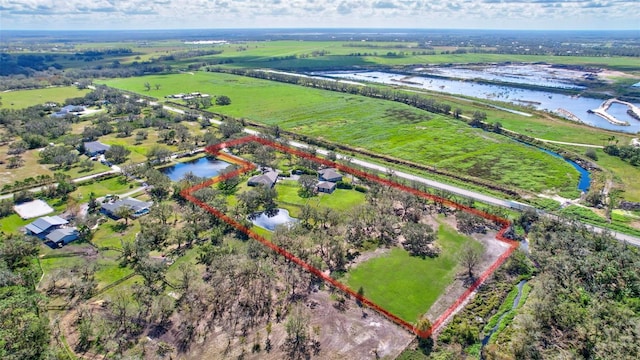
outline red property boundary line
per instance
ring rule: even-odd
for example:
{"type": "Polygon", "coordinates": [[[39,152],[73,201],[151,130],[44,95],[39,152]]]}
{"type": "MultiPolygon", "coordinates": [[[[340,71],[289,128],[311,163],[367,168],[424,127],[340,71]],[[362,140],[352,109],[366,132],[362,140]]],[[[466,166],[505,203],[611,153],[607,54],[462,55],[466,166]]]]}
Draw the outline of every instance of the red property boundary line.
{"type": "Polygon", "coordinates": [[[508,220],[489,213],[465,206],[444,198],[415,189],[342,164],[337,163],[285,145],[280,143],[256,136],[249,136],[206,147],[205,152],[240,165],[238,169],[211,179],[182,191],[181,195],[187,200],[202,208],[218,218],[296,264],[305,270],[363,303],[402,327],[422,338],[429,338],[470,296],[512,253],[518,247],[518,243],[504,237],[504,233],[508,230],[510,224],[508,220]],[[507,243],[509,247],[441,316],[428,329],[422,330],[417,329],[414,325],[400,318],[336,280],[262,236],[254,232],[236,220],[217,209],[201,201],[191,194],[196,191],[255,169],[255,165],[245,160],[229,156],[221,150],[250,142],[254,142],[313,161],[369,181],[404,191],[425,199],[437,202],[450,207],[476,215],[499,224],[502,226],[496,237],[497,240],[507,243]]]}

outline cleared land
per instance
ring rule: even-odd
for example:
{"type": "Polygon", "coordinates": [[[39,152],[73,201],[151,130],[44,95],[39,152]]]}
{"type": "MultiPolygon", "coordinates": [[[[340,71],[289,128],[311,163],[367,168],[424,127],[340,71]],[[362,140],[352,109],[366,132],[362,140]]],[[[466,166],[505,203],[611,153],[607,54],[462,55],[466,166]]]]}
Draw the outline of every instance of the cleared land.
{"type": "Polygon", "coordinates": [[[382,256],[371,259],[349,270],[345,282],[353,289],[363,288],[365,296],[407,321],[414,322],[431,307],[453,281],[455,277],[461,250],[466,243],[479,248],[480,244],[445,224],[441,224],[438,230],[438,238],[437,242],[442,248],[442,253],[436,258],[423,258],[411,256],[408,252],[400,248],[392,248],[390,252],[382,256]]]}
{"type": "Polygon", "coordinates": [[[80,90],[76,87],[72,86],[68,86],[64,87],[55,87],[30,90],[21,90],[0,92],[0,109],[18,109],[25,108],[36,105],[41,105],[50,102],[63,103],[67,99],[77,97],[82,97],[91,90],[88,89],[80,90]]]}
{"type": "Polygon", "coordinates": [[[204,73],[200,72],[193,75],[182,74],[108,80],[107,85],[161,98],[170,94],[198,91],[216,95],[227,95],[233,100],[230,106],[214,106],[211,110],[237,117],[243,117],[268,125],[277,125],[284,129],[340,143],[363,148],[420,163],[428,164],[507,185],[533,191],[552,189],[563,191],[575,190],[579,174],[563,161],[516,143],[502,136],[472,128],[460,121],[418,110],[402,104],[363,97],[319,90],[232,75],[204,73]],[[144,91],[144,82],[162,84],[159,90],[144,91]]]}

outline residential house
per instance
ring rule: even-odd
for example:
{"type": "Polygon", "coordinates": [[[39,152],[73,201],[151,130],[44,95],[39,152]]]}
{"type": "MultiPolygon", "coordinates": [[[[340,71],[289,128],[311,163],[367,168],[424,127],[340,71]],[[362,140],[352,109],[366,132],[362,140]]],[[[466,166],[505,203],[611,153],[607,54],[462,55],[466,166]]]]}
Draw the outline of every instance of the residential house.
{"type": "Polygon", "coordinates": [[[263,185],[272,188],[277,181],[278,173],[274,171],[269,171],[263,174],[251,177],[248,181],[248,186],[254,186],[263,185]]]}
{"type": "Polygon", "coordinates": [[[152,204],[151,202],[146,202],[132,198],[126,198],[124,199],[120,199],[113,202],[109,202],[101,204],[101,211],[112,218],[119,219],[118,213],[122,207],[128,207],[132,209],[132,217],[138,217],[147,214],[152,204]]]}
{"type": "Polygon", "coordinates": [[[340,181],[342,181],[342,175],[335,170],[337,169],[331,168],[327,168],[318,171],[319,180],[322,181],[332,182],[334,183],[340,181]]]}
{"type": "Polygon", "coordinates": [[[84,144],[85,154],[90,157],[93,157],[98,155],[103,154],[108,150],[110,149],[110,146],[102,143],[98,141],[93,141],[91,142],[84,142],[84,144]]]}
{"type": "Polygon", "coordinates": [[[58,112],[51,114],[51,117],[59,118],[63,118],[69,115],[77,115],[82,112],[86,110],[87,109],[83,106],[68,105],[60,109],[58,112]]]}
{"type": "Polygon", "coordinates": [[[31,223],[25,226],[25,228],[27,235],[33,235],[43,239],[51,232],[58,229],[62,226],[68,224],[68,221],[58,216],[45,216],[37,219],[31,223]]]}
{"type": "Polygon", "coordinates": [[[59,245],[66,245],[71,242],[79,238],[79,234],[78,230],[74,227],[70,227],[68,228],[63,228],[57,229],[51,232],[45,237],[47,240],[59,245]]]}
{"type": "Polygon", "coordinates": [[[321,192],[331,194],[335,190],[337,186],[335,182],[322,181],[317,184],[316,188],[318,192],[321,192]]]}

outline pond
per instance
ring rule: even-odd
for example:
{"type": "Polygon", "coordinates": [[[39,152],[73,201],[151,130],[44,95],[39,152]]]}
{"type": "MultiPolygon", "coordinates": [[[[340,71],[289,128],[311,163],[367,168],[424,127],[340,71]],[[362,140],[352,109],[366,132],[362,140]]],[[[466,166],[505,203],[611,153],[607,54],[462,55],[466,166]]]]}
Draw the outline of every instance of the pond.
{"type": "Polygon", "coordinates": [[[278,213],[274,216],[270,217],[263,213],[262,213],[251,221],[255,225],[261,227],[270,231],[274,231],[278,225],[294,223],[298,221],[298,219],[291,217],[286,209],[278,209],[278,213]]]}
{"type": "Polygon", "coordinates": [[[218,160],[212,157],[203,157],[198,159],[186,162],[180,163],[160,169],[161,172],[169,177],[173,181],[180,181],[186,174],[190,172],[199,177],[208,178],[214,177],[219,174],[221,170],[225,169],[230,164],[226,162],[218,160]]]}
{"type": "MultiPolygon", "coordinates": [[[[325,72],[316,74],[328,77],[406,86],[456,95],[470,96],[483,99],[501,101],[525,107],[530,106],[536,109],[557,113],[560,108],[575,115],[582,123],[601,128],[617,131],[635,133],[640,131],[640,122],[627,114],[627,107],[617,104],[612,105],[607,112],[620,120],[629,122],[630,126],[614,125],[597,115],[586,112],[598,108],[604,101],[600,99],[562,94],[549,91],[523,89],[514,86],[485,84],[456,79],[448,79],[423,76],[412,76],[405,80],[405,75],[383,72],[368,71],[364,72],[346,72],[325,72]]],[[[640,104],[633,104],[640,107],[640,104]]]]}

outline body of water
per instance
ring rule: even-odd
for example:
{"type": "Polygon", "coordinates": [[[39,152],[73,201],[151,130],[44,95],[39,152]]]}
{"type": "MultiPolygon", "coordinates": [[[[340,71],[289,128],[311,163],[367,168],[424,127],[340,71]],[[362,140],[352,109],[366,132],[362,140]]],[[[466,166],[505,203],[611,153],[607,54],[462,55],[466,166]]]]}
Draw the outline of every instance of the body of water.
{"type": "MultiPolygon", "coordinates": [[[[506,85],[481,84],[470,81],[436,78],[421,76],[413,76],[407,79],[411,83],[399,81],[407,76],[393,73],[379,72],[370,72],[323,72],[323,76],[361,81],[375,82],[393,85],[400,85],[456,95],[470,96],[483,99],[501,101],[522,106],[528,106],[540,110],[555,112],[559,109],[563,109],[572,113],[586,124],[597,127],[617,131],[635,133],[640,131],[640,122],[627,114],[627,107],[619,104],[613,104],[608,111],[612,115],[620,120],[629,122],[630,126],[615,125],[596,115],[586,112],[597,108],[604,102],[599,99],[561,94],[545,91],[523,89],[506,85]]],[[[635,105],[640,107],[640,103],[635,105]]]]}
{"type": "MultiPolygon", "coordinates": [[[[481,348],[484,348],[489,342],[491,337],[498,329],[503,318],[511,312],[507,311],[499,318],[497,323],[494,328],[491,329],[488,334],[486,334],[481,343],[481,348]]],[[[516,297],[514,298],[511,310],[512,311],[517,308],[521,299],[523,286],[526,284],[527,280],[521,280],[517,285],[518,293],[516,297]]]]}
{"type": "Polygon", "coordinates": [[[549,150],[530,145],[518,140],[513,140],[524,145],[531,147],[533,147],[550,155],[561,159],[573,166],[580,174],[580,178],[577,187],[580,190],[586,192],[590,189],[590,182],[591,180],[589,171],[582,167],[574,161],[564,158],[559,154],[549,150]]]}
{"type": "Polygon", "coordinates": [[[270,217],[263,213],[262,213],[251,221],[255,225],[261,227],[270,231],[274,231],[278,225],[293,223],[299,221],[295,218],[291,217],[286,209],[278,209],[278,213],[274,216],[270,217]]]}
{"type": "Polygon", "coordinates": [[[198,159],[186,162],[163,168],[160,171],[169,177],[173,181],[180,181],[186,174],[190,172],[199,177],[208,178],[215,177],[225,168],[231,164],[211,157],[203,157],[198,159]]]}

